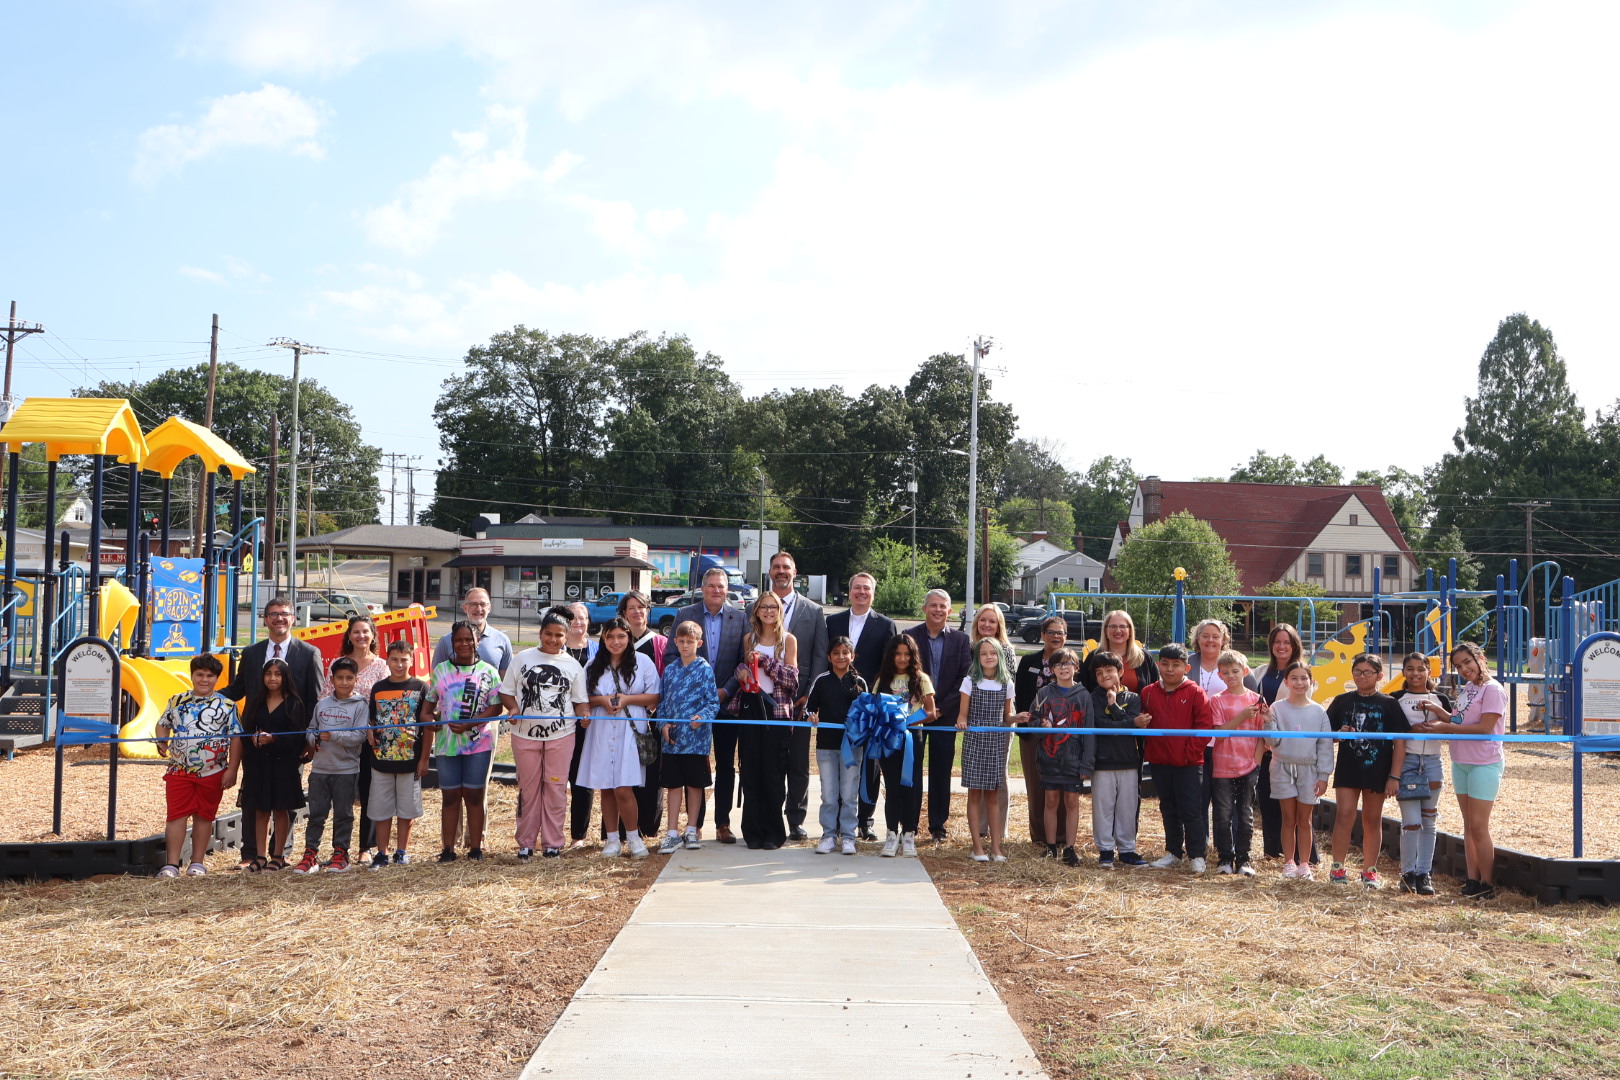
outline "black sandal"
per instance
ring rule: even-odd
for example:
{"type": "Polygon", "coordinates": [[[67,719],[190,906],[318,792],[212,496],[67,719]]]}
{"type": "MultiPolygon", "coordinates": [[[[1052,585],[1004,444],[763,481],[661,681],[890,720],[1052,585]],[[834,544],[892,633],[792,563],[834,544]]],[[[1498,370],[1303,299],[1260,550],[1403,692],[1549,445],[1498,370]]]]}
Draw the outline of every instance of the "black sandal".
{"type": "Polygon", "coordinates": [[[266,869],[267,861],[263,856],[257,856],[246,862],[245,871],[249,873],[258,873],[262,872],[266,869]]]}
{"type": "Polygon", "coordinates": [[[268,860],[265,869],[271,871],[282,871],[287,869],[289,864],[284,858],[278,856],[268,860]]]}

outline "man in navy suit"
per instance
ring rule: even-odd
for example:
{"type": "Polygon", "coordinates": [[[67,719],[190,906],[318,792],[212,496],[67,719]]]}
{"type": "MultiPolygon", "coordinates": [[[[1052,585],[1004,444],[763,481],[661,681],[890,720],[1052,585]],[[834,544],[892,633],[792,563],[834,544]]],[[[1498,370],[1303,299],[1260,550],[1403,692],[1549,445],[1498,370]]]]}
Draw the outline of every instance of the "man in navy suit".
{"type": "MultiPolygon", "coordinates": [[[[748,619],[741,609],[727,603],[728,580],[724,568],[712,567],[704,575],[702,581],[703,601],[678,609],[669,631],[671,639],[680,623],[691,621],[703,629],[703,654],[712,667],[722,705],[737,689],[735,671],[742,658],[742,641],[748,629],[748,619]]],[[[713,727],[715,763],[715,788],[716,836],[720,843],[735,844],[736,838],[729,826],[733,792],[735,788],[739,724],[716,723],[713,727]]],[[[704,811],[700,806],[697,828],[702,828],[704,811]]]]}
{"type": "MultiPolygon", "coordinates": [[[[826,617],[828,642],[838,637],[848,637],[855,647],[854,668],[870,687],[874,685],[885,647],[899,631],[893,619],[872,610],[876,584],[874,575],[863,571],[853,576],[849,582],[849,609],[826,617]]],[[[870,841],[877,840],[872,827],[875,803],[860,802],[859,817],[860,839],[870,841]]],[[[876,759],[866,762],[866,776],[863,790],[876,796],[881,775],[880,763],[876,759]]]]}
{"type": "Polygon", "coordinates": [[[960,686],[971,668],[971,644],[968,635],[947,625],[951,610],[951,597],[944,589],[933,589],[926,595],[924,607],[925,622],[905,632],[913,639],[923,669],[933,681],[938,718],[933,726],[946,729],[929,731],[926,742],[929,829],[933,839],[942,843],[947,837],[946,825],[950,812],[951,786],[957,734],[954,728],[960,708],[960,686]]]}
{"type": "MultiPolygon", "coordinates": [[[[771,589],[783,606],[783,626],[797,638],[798,704],[802,704],[817,676],[827,668],[828,628],[822,606],[794,590],[796,559],[786,550],[773,554],[769,563],[771,589]]],[[[784,811],[791,841],[803,841],[809,838],[802,824],[807,815],[811,734],[810,726],[790,728],[784,811]]]]}
{"type": "MultiPolygon", "coordinates": [[[[294,621],[292,605],[286,596],[276,596],[267,603],[261,616],[269,637],[245,648],[239,657],[230,683],[218,692],[232,701],[257,700],[263,694],[261,676],[267,659],[280,659],[288,664],[294,690],[301,700],[305,713],[300,722],[307,722],[321,696],[322,660],[318,648],[290,636],[294,621]]],[[[255,851],[254,829],[243,827],[242,859],[245,863],[261,853],[255,851]]],[[[290,857],[292,838],[289,834],[282,857],[290,857]]]]}

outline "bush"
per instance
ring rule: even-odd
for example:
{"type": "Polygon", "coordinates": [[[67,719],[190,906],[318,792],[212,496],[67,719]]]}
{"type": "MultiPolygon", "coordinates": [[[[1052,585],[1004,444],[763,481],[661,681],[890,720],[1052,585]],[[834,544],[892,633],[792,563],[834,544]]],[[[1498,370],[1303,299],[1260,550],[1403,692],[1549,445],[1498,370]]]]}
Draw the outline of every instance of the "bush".
{"type": "Polygon", "coordinates": [[[877,580],[873,606],[881,612],[894,617],[913,618],[920,617],[923,600],[928,590],[935,587],[946,587],[946,567],[943,559],[931,549],[920,547],[917,552],[917,577],[915,587],[912,581],[912,547],[888,538],[879,537],[872,540],[865,551],[860,569],[872,573],[877,580]]]}

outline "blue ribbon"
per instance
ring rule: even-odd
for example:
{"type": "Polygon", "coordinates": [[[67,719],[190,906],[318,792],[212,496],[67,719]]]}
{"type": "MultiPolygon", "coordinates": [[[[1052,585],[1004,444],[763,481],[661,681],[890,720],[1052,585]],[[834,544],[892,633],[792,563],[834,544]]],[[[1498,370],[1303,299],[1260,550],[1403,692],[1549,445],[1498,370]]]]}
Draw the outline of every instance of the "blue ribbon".
{"type": "MultiPolygon", "coordinates": [[[[841,749],[841,761],[845,768],[855,767],[865,759],[883,759],[898,753],[903,755],[901,778],[903,786],[911,786],[914,763],[914,742],[908,730],[910,723],[924,713],[920,708],[907,714],[904,700],[894,695],[867,693],[858,695],[850,705],[844,724],[845,734],[841,749]]],[[[868,777],[862,768],[862,799],[868,802],[875,801],[874,794],[868,790],[868,777]]]]}

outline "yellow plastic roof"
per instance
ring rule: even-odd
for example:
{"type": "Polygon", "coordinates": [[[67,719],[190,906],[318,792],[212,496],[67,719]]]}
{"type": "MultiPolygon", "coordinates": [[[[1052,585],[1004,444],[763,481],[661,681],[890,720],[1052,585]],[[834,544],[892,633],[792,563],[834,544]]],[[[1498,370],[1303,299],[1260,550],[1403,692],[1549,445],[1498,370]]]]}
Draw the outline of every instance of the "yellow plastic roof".
{"type": "Polygon", "coordinates": [[[147,444],[129,402],[125,399],[28,397],[0,431],[0,442],[15,448],[27,443],[45,444],[48,459],[54,461],[71,454],[95,454],[114,455],[124,464],[143,462],[147,453],[147,444]]]}
{"type": "Polygon", "coordinates": [[[193,455],[199,456],[210,473],[222,467],[228,468],[233,479],[239,480],[256,471],[234,448],[207,429],[176,416],[172,416],[146,435],[148,451],[142,467],[165,478],[171,477],[180,462],[193,455]]]}

